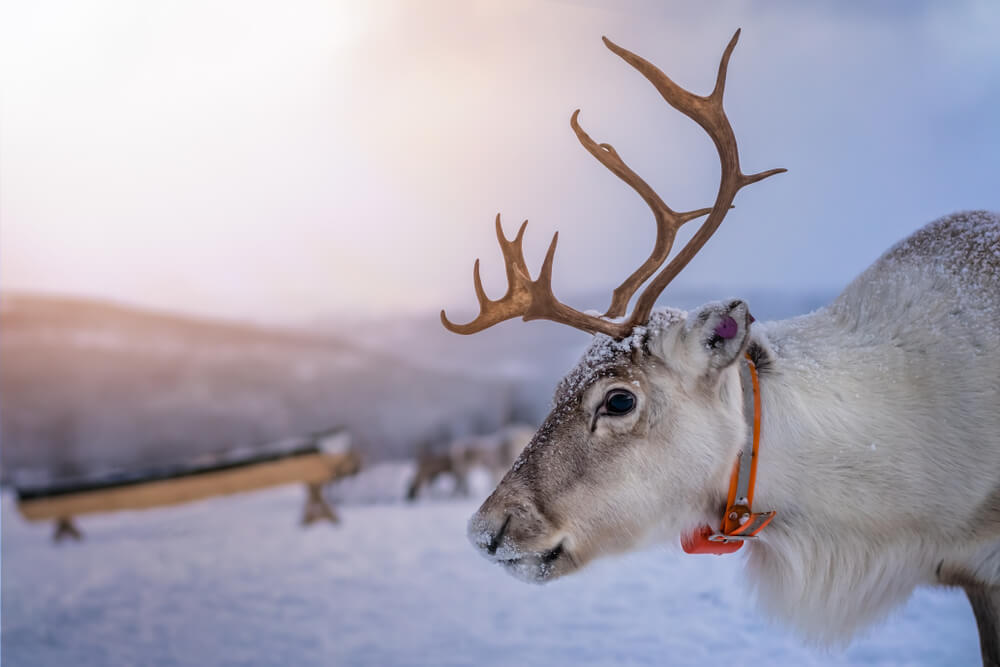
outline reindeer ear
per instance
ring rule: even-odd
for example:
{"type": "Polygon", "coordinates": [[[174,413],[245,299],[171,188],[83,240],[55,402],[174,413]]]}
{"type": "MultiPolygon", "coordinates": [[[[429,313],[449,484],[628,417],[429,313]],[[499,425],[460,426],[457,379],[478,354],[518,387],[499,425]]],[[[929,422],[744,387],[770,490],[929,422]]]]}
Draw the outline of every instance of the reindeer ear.
{"type": "Polygon", "coordinates": [[[700,308],[689,320],[689,325],[685,337],[685,343],[690,360],[701,365],[706,372],[717,372],[738,360],[745,350],[749,339],[749,328],[754,319],[750,314],[747,304],[741,300],[711,303],[700,308]]]}

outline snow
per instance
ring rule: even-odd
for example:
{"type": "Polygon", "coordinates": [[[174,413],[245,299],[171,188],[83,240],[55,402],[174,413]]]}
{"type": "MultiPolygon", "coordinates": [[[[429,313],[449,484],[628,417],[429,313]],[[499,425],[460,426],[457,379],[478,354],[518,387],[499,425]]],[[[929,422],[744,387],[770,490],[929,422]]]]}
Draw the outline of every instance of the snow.
{"type": "Polygon", "coordinates": [[[642,326],[635,327],[630,335],[622,339],[618,340],[604,334],[595,334],[590,344],[577,364],[560,382],[556,391],[556,396],[573,394],[588,386],[592,380],[608,367],[617,364],[634,350],[640,349],[648,336],[669,327],[685,318],[687,312],[670,308],[658,308],[652,312],[647,323],[642,326]]]}
{"type": "Polygon", "coordinates": [[[85,541],[52,546],[49,525],[24,523],[7,495],[2,507],[3,569],[2,652],[9,665],[352,665],[593,665],[604,664],[933,665],[978,664],[975,623],[964,597],[955,591],[922,590],[887,622],[841,651],[812,647],[759,616],[741,581],[741,557],[688,556],[665,547],[597,563],[575,575],[544,586],[522,584],[476,554],[465,538],[465,527],[476,501],[444,501],[339,507],[342,525],[297,526],[304,490],[289,487],[163,509],[85,517],[78,521],[85,541]]]}

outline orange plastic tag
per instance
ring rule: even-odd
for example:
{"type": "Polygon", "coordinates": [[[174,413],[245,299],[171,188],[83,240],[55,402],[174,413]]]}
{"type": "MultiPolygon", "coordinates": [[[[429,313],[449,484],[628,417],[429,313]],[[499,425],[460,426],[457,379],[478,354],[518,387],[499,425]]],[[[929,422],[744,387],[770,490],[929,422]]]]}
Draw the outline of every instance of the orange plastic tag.
{"type": "Polygon", "coordinates": [[[735,540],[728,542],[718,542],[709,540],[709,538],[715,531],[710,527],[706,525],[686,535],[681,536],[681,544],[684,551],[689,554],[707,554],[722,555],[732,553],[740,549],[743,544],[743,540],[735,540]]]}

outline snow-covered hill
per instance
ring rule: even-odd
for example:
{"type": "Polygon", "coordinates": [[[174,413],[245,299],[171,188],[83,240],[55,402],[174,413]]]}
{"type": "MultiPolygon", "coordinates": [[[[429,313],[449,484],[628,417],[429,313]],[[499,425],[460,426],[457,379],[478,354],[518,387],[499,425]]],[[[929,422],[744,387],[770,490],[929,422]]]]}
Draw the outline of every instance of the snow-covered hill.
{"type": "Polygon", "coordinates": [[[974,619],[961,593],[923,589],[892,618],[844,650],[831,651],[809,646],[758,616],[740,581],[740,557],[694,557],[660,547],[622,559],[601,561],[570,578],[541,587],[521,584],[475,554],[464,538],[464,525],[476,502],[431,501],[410,505],[345,506],[341,526],[316,525],[304,531],[296,524],[305,492],[288,487],[165,509],[82,518],[85,541],[54,546],[49,541],[50,526],[25,524],[5,495],[2,515],[3,573],[2,656],[5,664],[18,666],[249,665],[545,665],[709,665],[714,664],[805,665],[975,665],[979,659],[974,619]]]}
{"type": "Polygon", "coordinates": [[[493,431],[511,418],[511,381],[441,371],[351,344],[330,334],[196,319],[96,302],[4,293],[0,315],[0,395],[2,399],[2,477],[8,482],[18,470],[41,470],[51,477],[69,477],[111,469],[139,470],[239,448],[249,448],[334,427],[347,427],[367,461],[410,455],[423,438],[493,431]]]}

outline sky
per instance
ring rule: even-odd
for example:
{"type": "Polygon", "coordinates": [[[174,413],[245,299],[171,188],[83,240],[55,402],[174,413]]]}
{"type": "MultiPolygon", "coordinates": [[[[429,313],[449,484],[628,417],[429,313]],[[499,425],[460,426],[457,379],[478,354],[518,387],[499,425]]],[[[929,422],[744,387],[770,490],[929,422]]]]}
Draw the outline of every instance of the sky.
{"type": "MultiPolygon", "coordinates": [[[[722,51],[736,27],[743,30],[730,67],[725,99],[746,173],[781,166],[790,171],[742,190],[721,229],[666,293],[689,286],[719,286],[721,296],[739,296],[739,289],[826,290],[841,288],[893,243],[936,217],[959,209],[1000,209],[1000,5],[991,0],[865,4],[774,2],[663,3],[650,0],[554,2],[270,0],[180,0],[169,3],[131,3],[106,0],[3,2],[0,20],[0,288],[105,298],[155,308],[259,321],[301,323],[342,313],[458,313],[474,309],[471,262],[481,256],[487,290],[496,296],[506,288],[492,220],[499,211],[510,234],[527,217],[527,262],[537,268],[553,231],[561,230],[553,284],[558,295],[606,295],[647,256],[654,236],[653,219],[641,199],[581,149],[568,125],[573,109],[594,139],[608,143],[677,210],[708,206],[718,185],[718,159],[704,131],[665,104],[648,82],[602,46],[602,34],[642,55],[694,92],[710,91],[722,51]]],[[[604,308],[604,302],[571,304],[581,308],[604,308]]]]}

